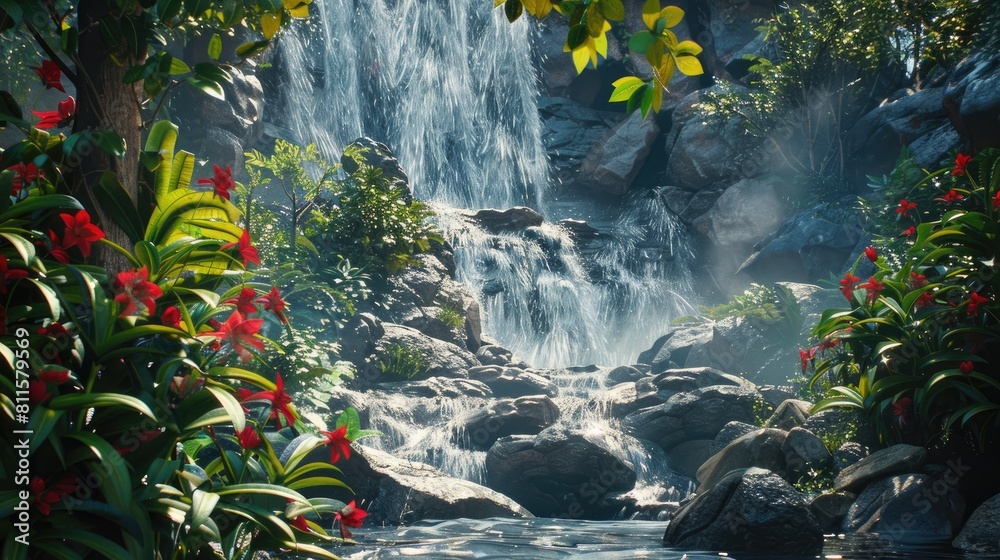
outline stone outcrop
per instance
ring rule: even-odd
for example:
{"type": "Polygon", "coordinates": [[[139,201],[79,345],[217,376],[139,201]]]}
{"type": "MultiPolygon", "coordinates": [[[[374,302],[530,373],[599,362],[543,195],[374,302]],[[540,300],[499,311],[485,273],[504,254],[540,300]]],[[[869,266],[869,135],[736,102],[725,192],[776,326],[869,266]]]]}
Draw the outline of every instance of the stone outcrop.
{"type": "Polygon", "coordinates": [[[631,115],[606,133],[594,146],[583,160],[577,181],[579,185],[601,192],[617,195],[624,195],[630,188],[633,181],[650,152],[654,141],[661,131],[653,118],[643,118],[640,112],[636,111],[631,115]]]}
{"type": "Polygon", "coordinates": [[[877,451],[841,471],[834,480],[834,485],[837,490],[857,491],[871,481],[893,474],[906,473],[918,471],[923,465],[927,452],[925,448],[903,444],[898,444],[888,448],[877,451]]]}
{"type": "Polygon", "coordinates": [[[559,408],[548,396],[538,395],[498,401],[487,407],[477,410],[466,417],[456,420],[457,428],[453,439],[463,446],[484,451],[488,450],[498,439],[512,435],[533,435],[554,424],[560,416],[559,408]]]}
{"type": "Polygon", "coordinates": [[[842,522],[840,531],[860,534],[875,533],[888,537],[897,542],[915,542],[951,539],[960,523],[964,510],[964,501],[954,487],[944,484],[939,487],[931,477],[921,474],[906,474],[879,479],[869,484],[859,495],[842,522]]]}
{"type": "Polygon", "coordinates": [[[996,495],[985,502],[976,509],[969,518],[961,531],[953,542],[954,547],[968,552],[980,554],[1000,554],[1000,495],[996,495]]]}
{"type": "Polygon", "coordinates": [[[676,394],[663,404],[639,410],[627,416],[622,423],[628,432],[638,438],[652,441],[667,451],[684,441],[714,438],[725,425],[732,421],[752,422],[754,418],[753,407],[758,395],[754,390],[733,386],[713,386],[685,393],[676,394]]]}

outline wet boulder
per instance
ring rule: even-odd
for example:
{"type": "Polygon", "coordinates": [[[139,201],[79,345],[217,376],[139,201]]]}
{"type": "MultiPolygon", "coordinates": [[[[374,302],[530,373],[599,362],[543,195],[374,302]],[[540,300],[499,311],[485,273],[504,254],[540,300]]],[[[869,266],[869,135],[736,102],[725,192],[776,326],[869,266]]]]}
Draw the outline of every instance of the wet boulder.
{"type": "Polygon", "coordinates": [[[655,119],[645,119],[639,112],[635,112],[606,133],[596,144],[583,160],[577,180],[578,185],[600,192],[623,196],[630,188],[633,180],[638,173],[650,152],[652,146],[660,131],[655,119]]]}
{"type": "Polygon", "coordinates": [[[535,435],[556,422],[560,415],[559,407],[548,397],[543,395],[536,395],[498,401],[486,407],[474,411],[464,418],[456,419],[457,428],[454,433],[453,439],[462,446],[479,450],[486,451],[500,438],[512,435],[535,435]]]}
{"type": "Polygon", "coordinates": [[[858,491],[871,481],[890,475],[918,471],[923,465],[928,451],[922,447],[903,444],[898,444],[875,452],[852,465],[840,471],[834,481],[834,487],[838,490],[858,491]]]}
{"type": "Polygon", "coordinates": [[[385,334],[378,342],[374,353],[367,361],[364,371],[365,375],[386,380],[399,376],[399,372],[410,373],[416,371],[412,378],[418,380],[436,376],[459,378],[467,378],[469,369],[480,364],[474,355],[468,351],[453,344],[430,337],[412,328],[390,323],[383,323],[385,334]]]}
{"type": "Polygon", "coordinates": [[[846,492],[830,492],[815,497],[810,503],[810,509],[817,518],[825,533],[833,533],[839,531],[841,523],[848,513],[851,507],[857,498],[854,494],[846,492]]]}
{"type": "Polygon", "coordinates": [[[478,211],[471,217],[489,231],[495,233],[509,231],[519,231],[527,228],[540,226],[543,222],[543,217],[536,211],[527,207],[514,207],[506,210],[486,209],[478,211]]]}
{"type": "Polygon", "coordinates": [[[663,541],[666,546],[689,550],[717,550],[731,552],[750,552],[766,554],[795,554],[810,555],[818,553],[822,547],[823,532],[805,497],[778,475],[763,469],[752,468],[730,472],[710,490],[697,496],[681,508],[672,518],[666,530],[663,541]]]}
{"type": "Polygon", "coordinates": [[[511,436],[499,439],[490,449],[486,458],[486,485],[510,497],[538,516],[586,519],[608,519],[615,513],[602,507],[602,499],[611,493],[631,490],[637,480],[634,468],[621,451],[616,451],[605,435],[551,427],[534,436],[511,436]]]}
{"type": "Polygon", "coordinates": [[[776,409],[772,415],[766,422],[766,426],[785,430],[789,430],[804,423],[808,418],[813,405],[810,402],[798,399],[790,399],[781,403],[776,409]]]}
{"type": "Polygon", "coordinates": [[[861,492],[843,520],[840,528],[842,532],[867,534],[872,533],[888,536],[898,542],[919,542],[931,539],[951,539],[962,518],[964,511],[964,501],[954,487],[923,474],[906,474],[882,478],[870,484],[861,492]]]}
{"type": "Polygon", "coordinates": [[[996,495],[986,501],[974,511],[957,537],[953,542],[954,547],[968,552],[982,554],[1000,554],[1000,495],[996,495]]]}
{"type": "Polygon", "coordinates": [[[812,471],[819,472],[833,462],[833,457],[822,441],[814,434],[800,427],[794,427],[789,432],[781,447],[788,469],[789,473],[804,474],[812,471]]]}
{"type": "Polygon", "coordinates": [[[642,409],[628,415],[623,422],[626,431],[635,437],[652,441],[667,451],[684,441],[714,438],[727,423],[737,421],[750,423],[754,421],[754,404],[759,397],[755,391],[743,387],[729,386],[712,386],[685,393],[676,394],[663,404],[642,409]]]}
{"type": "Polygon", "coordinates": [[[655,376],[642,378],[636,382],[637,399],[657,400],[664,402],[674,395],[712,386],[724,385],[754,389],[754,385],[750,382],[737,376],[731,375],[710,367],[697,367],[699,368],[676,369],[667,370],[655,376]]]}
{"type": "Polygon", "coordinates": [[[518,397],[530,395],[545,395],[553,397],[559,393],[555,384],[549,379],[540,374],[535,370],[526,370],[512,367],[490,366],[478,366],[469,369],[469,377],[482,382],[491,388],[496,397],[518,397]]]}
{"type": "Polygon", "coordinates": [[[712,488],[731,471],[753,467],[761,468],[783,476],[787,468],[782,446],[787,436],[785,430],[773,429],[761,429],[742,436],[705,461],[703,465],[698,469],[696,477],[699,483],[698,492],[703,493],[712,488]]]}

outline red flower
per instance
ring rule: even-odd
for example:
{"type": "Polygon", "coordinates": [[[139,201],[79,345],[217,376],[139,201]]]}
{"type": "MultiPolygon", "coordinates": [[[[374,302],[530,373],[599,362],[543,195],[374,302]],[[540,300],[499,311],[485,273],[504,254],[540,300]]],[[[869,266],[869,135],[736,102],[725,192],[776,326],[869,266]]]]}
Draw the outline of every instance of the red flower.
{"type": "Polygon", "coordinates": [[[900,235],[906,237],[911,237],[916,234],[916,230],[915,226],[911,226],[906,229],[902,231],[900,235]]]}
{"type": "Polygon", "coordinates": [[[20,163],[9,168],[15,171],[10,196],[17,196],[25,186],[29,185],[35,181],[41,174],[34,163],[20,163]]]}
{"type": "Polygon", "coordinates": [[[884,284],[873,277],[870,277],[869,281],[859,286],[867,291],[866,299],[868,304],[872,304],[878,297],[880,293],[884,288],[884,284]]]}
{"type": "Polygon", "coordinates": [[[40,335],[58,338],[64,335],[68,335],[67,329],[60,323],[54,321],[43,327],[37,329],[36,333],[40,335]]]}
{"type": "Polygon", "coordinates": [[[63,247],[67,249],[74,246],[78,246],[85,258],[89,256],[92,243],[96,242],[105,237],[105,233],[95,225],[91,223],[91,218],[89,214],[86,210],[81,210],[74,216],[64,213],[59,216],[66,225],[63,240],[63,247]]]}
{"type": "Polygon", "coordinates": [[[69,264],[70,260],[69,255],[63,247],[57,235],[54,231],[50,230],[49,232],[49,236],[51,244],[50,251],[50,256],[54,259],[62,264],[69,264]]]}
{"type": "Polygon", "coordinates": [[[978,315],[978,308],[980,305],[989,301],[989,299],[980,295],[975,291],[970,294],[970,299],[968,304],[967,313],[970,315],[978,315]]]}
{"type": "Polygon", "coordinates": [[[345,527],[353,527],[357,528],[362,526],[363,520],[367,515],[367,512],[357,507],[355,501],[353,500],[343,508],[334,516],[334,521],[340,521],[340,529],[342,538],[349,538],[353,535],[345,527]]]}
{"type": "Polygon", "coordinates": [[[54,127],[60,127],[68,125],[75,113],[76,109],[76,104],[75,100],[72,96],[68,96],[66,100],[59,102],[58,107],[58,111],[53,111],[39,112],[31,109],[32,114],[42,119],[35,127],[39,129],[50,129],[54,127]]]}
{"type": "Polygon", "coordinates": [[[815,357],[817,349],[816,347],[812,347],[807,350],[799,348],[799,353],[802,371],[804,372],[807,368],[809,364],[815,357]]]}
{"type": "Polygon", "coordinates": [[[899,205],[896,209],[895,212],[905,218],[909,218],[909,212],[917,208],[917,203],[908,201],[904,199],[900,199],[899,205]]]}
{"type": "Polygon", "coordinates": [[[49,392],[47,383],[42,380],[31,380],[29,383],[29,391],[28,395],[30,405],[36,405],[41,404],[48,400],[53,395],[49,392]]]}
{"type": "Polygon", "coordinates": [[[46,383],[52,383],[58,386],[68,382],[71,378],[71,371],[65,367],[48,364],[39,369],[39,378],[46,383]]]}
{"type": "Polygon", "coordinates": [[[992,206],[994,211],[1000,210],[1000,191],[999,191],[993,196],[992,201],[992,206]]]}
{"type": "Polygon", "coordinates": [[[0,294],[7,294],[7,282],[14,282],[28,277],[29,273],[27,270],[21,269],[9,269],[7,259],[4,255],[0,254],[0,294]]]}
{"type": "Polygon", "coordinates": [[[236,391],[236,397],[239,402],[243,402],[247,400],[253,394],[252,390],[245,388],[238,388],[236,391]]]}
{"type": "Polygon", "coordinates": [[[51,505],[60,502],[62,497],[77,490],[77,485],[75,476],[71,472],[66,472],[61,475],[58,482],[47,488],[43,479],[37,476],[33,477],[29,485],[29,488],[32,495],[31,501],[42,515],[47,517],[51,512],[51,505]]]}
{"type": "Polygon", "coordinates": [[[865,255],[870,261],[874,263],[878,257],[877,252],[874,248],[869,246],[865,250],[865,255]]]}
{"type": "Polygon", "coordinates": [[[232,298],[224,301],[223,303],[230,304],[235,304],[237,310],[245,315],[249,315],[257,312],[258,310],[253,299],[256,295],[256,290],[245,286],[240,292],[237,298],[232,298]]]}
{"type": "Polygon", "coordinates": [[[293,520],[292,519],[291,525],[301,531],[306,532],[311,532],[311,530],[306,519],[304,515],[300,515],[293,520]]]}
{"type": "Polygon", "coordinates": [[[259,446],[262,442],[262,440],[256,429],[252,425],[247,424],[242,431],[238,432],[238,438],[240,446],[244,449],[253,449],[259,446]]]}
{"type": "Polygon", "coordinates": [[[264,400],[269,401],[272,405],[269,418],[275,420],[280,430],[280,424],[279,415],[285,418],[286,424],[290,426],[294,424],[295,418],[295,414],[291,407],[291,397],[284,390],[284,385],[282,377],[278,374],[276,380],[276,388],[272,391],[261,391],[248,396],[245,400],[249,401],[256,400],[264,400]]]}
{"type": "Polygon", "coordinates": [[[205,385],[205,377],[194,377],[190,374],[181,376],[173,376],[170,387],[171,392],[181,397],[188,396],[195,393],[205,385]]]}
{"type": "Polygon", "coordinates": [[[234,183],[232,179],[232,173],[229,164],[224,170],[216,164],[214,166],[214,177],[210,179],[208,178],[200,178],[196,184],[213,184],[215,195],[230,201],[230,195],[229,191],[234,188],[234,183]]]}
{"type": "Polygon", "coordinates": [[[839,343],[841,339],[833,338],[828,338],[822,341],[821,341],[818,347],[819,350],[827,350],[835,348],[839,343]]]}
{"type": "Polygon", "coordinates": [[[909,397],[905,397],[891,404],[894,416],[897,418],[900,426],[906,426],[906,421],[912,401],[909,397]]]}
{"type": "Polygon", "coordinates": [[[238,243],[229,243],[222,245],[221,249],[224,250],[236,247],[242,259],[244,267],[248,266],[248,262],[252,262],[255,264],[260,265],[260,261],[257,249],[251,245],[251,242],[248,231],[244,230],[238,243]]]}
{"type": "Polygon", "coordinates": [[[961,201],[966,197],[954,189],[952,189],[943,196],[942,200],[947,204],[952,204],[961,201]]]}
{"type": "Polygon", "coordinates": [[[966,172],[966,167],[971,161],[973,159],[971,155],[964,155],[960,153],[956,157],[954,169],[951,171],[951,175],[960,175],[966,172]]]}
{"type": "Polygon", "coordinates": [[[257,302],[263,304],[266,311],[273,312],[280,320],[283,324],[287,324],[288,320],[284,312],[286,304],[285,300],[283,300],[277,287],[273,285],[268,294],[258,299],[257,302]]]}
{"type": "Polygon", "coordinates": [[[264,319],[245,319],[237,309],[230,316],[226,321],[219,326],[217,331],[206,333],[202,336],[215,336],[220,343],[230,343],[242,362],[246,363],[250,361],[252,356],[246,346],[254,347],[258,352],[262,352],[264,348],[263,342],[253,336],[259,332],[264,319]]]}
{"type": "Polygon", "coordinates": [[[351,440],[347,438],[346,433],[347,427],[346,424],[341,426],[334,431],[319,431],[325,438],[324,444],[331,447],[331,456],[330,463],[336,463],[342,455],[346,459],[350,459],[351,449],[351,440]]]}
{"type": "Polygon", "coordinates": [[[179,329],[181,328],[180,322],[181,320],[181,314],[179,310],[176,306],[169,306],[161,313],[161,320],[164,325],[179,329]]]}
{"type": "Polygon", "coordinates": [[[848,301],[851,301],[854,289],[856,288],[858,282],[860,282],[860,277],[854,276],[849,272],[845,274],[844,278],[840,280],[841,292],[848,301]]]}
{"type": "Polygon", "coordinates": [[[918,289],[928,284],[928,282],[925,275],[915,272],[911,272],[909,282],[911,289],[918,289]]]}
{"type": "Polygon", "coordinates": [[[118,317],[123,317],[135,315],[152,315],[155,310],[155,300],[162,295],[162,291],[158,285],[148,281],[148,268],[144,266],[138,270],[119,272],[112,284],[113,289],[117,292],[114,299],[118,303],[125,306],[118,317]]]}
{"type": "Polygon", "coordinates": [[[52,60],[47,59],[43,60],[40,67],[33,67],[32,70],[38,75],[46,89],[57,89],[65,94],[65,90],[61,83],[61,72],[59,66],[52,60]]]}
{"type": "Polygon", "coordinates": [[[972,361],[966,361],[961,363],[960,364],[959,369],[961,374],[968,375],[974,372],[974,365],[972,361]]]}

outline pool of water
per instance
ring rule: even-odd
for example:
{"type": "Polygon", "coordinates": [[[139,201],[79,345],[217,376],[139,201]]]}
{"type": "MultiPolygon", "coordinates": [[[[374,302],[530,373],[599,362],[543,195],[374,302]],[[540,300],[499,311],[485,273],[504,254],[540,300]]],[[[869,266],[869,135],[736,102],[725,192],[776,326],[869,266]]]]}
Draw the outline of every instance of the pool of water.
{"type": "MultiPolygon", "coordinates": [[[[355,531],[356,546],[339,548],[335,552],[347,560],[372,560],[405,558],[503,560],[542,560],[572,558],[599,560],[635,560],[639,559],[702,560],[724,558],[743,560],[762,560],[779,556],[703,551],[679,551],[662,547],[661,541],[665,526],[664,522],[632,521],[584,521],[540,518],[532,519],[495,519],[469,520],[427,521],[405,527],[366,528],[355,531]]],[[[874,538],[849,538],[830,536],[825,541],[823,554],[815,556],[780,556],[788,560],[822,559],[867,560],[903,558],[917,560],[978,559],[996,559],[1000,556],[966,556],[954,550],[946,543],[929,543],[905,546],[889,544],[874,538]]]]}

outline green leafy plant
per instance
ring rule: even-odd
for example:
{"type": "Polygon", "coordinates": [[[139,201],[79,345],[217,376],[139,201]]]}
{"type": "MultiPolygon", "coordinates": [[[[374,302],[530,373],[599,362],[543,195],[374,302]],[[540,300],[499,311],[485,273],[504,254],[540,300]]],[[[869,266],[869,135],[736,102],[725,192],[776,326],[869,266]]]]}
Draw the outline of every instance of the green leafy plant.
{"type": "Polygon", "coordinates": [[[940,218],[916,224],[914,239],[899,267],[892,267],[871,247],[860,258],[872,261],[877,271],[865,282],[851,271],[841,281],[842,291],[850,306],[848,310],[827,310],[814,332],[820,344],[801,353],[803,369],[814,367],[813,383],[825,377],[837,384],[828,398],[816,404],[816,411],[836,406],[862,408],[885,443],[912,442],[938,449],[972,448],[984,452],[994,445],[1000,414],[1000,383],[996,371],[999,332],[997,308],[998,284],[995,256],[1000,230],[1000,158],[994,149],[979,154],[976,159],[959,153],[953,166],[930,173],[918,185],[934,192],[940,218]]]}
{"type": "Polygon", "coordinates": [[[409,348],[401,344],[391,344],[385,348],[384,357],[380,362],[383,374],[387,376],[398,380],[405,381],[422,374],[427,370],[427,362],[423,355],[417,350],[409,348]]]}
{"type": "Polygon", "coordinates": [[[464,319],[458,309],[450,305],[446,304],[441,306],[435,317],[437,319],[452,329],[463,329],[465,325],[464,319]]]}

